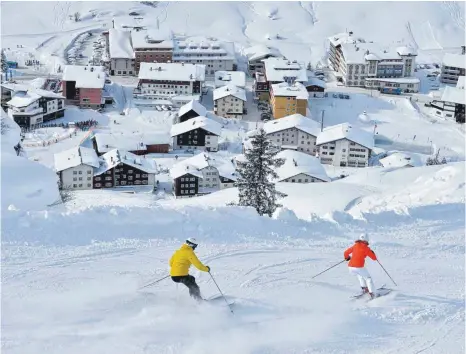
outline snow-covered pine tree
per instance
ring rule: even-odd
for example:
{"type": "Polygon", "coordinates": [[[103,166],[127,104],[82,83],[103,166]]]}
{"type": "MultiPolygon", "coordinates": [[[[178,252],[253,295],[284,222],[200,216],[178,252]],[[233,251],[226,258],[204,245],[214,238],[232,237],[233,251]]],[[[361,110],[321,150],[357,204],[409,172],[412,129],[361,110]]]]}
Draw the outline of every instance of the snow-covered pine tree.
{"type": "Polygon", "coordinates": [[[8,66],[6,56],[4,51],[2,48],[1,55],[1,71],[2,73],[6,73],[8,70],[8,66]]]}
{"type": "Polygon", "coordinates": [[[271,180],[279,177],[273,169],[279,167],[285,163],[283,159],[276,158],[277,149],[273,147],[264,130],[262,129],[251,140],[252,148],[244,153],[246,161],[237,161],[237,167],[238,179],[235,185],[239,190],[239,206],[253,206],[261,216],[265,214],[271,217],[277,207],[282,206],[277,203],[277,199],[287,196],[275,189],[275,183],[271,180]]]}

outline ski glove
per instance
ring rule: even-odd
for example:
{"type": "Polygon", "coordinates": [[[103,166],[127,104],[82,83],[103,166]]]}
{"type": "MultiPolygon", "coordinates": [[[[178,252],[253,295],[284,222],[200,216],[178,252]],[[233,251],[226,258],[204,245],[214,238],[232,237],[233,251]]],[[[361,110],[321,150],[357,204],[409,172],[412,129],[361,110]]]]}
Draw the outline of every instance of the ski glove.
{"type": "Polygon", "coordinates": [[[344,260],[349,261],[351,260],[351,257],[348,257],[344,260]]]}
{"type": "Polygon", "coordinates": [[[209,266],[205,266],[209,269],[207,270],[210,274],[210,267],[209,266]]]}

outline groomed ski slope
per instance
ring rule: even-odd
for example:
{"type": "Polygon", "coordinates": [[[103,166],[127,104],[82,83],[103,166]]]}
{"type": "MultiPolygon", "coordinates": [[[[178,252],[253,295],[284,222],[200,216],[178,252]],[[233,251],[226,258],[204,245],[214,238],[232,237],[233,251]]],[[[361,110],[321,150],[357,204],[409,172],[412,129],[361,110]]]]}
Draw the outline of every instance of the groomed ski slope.
{"type": "MultiPolygon", "coordinates": [[[[42,212],[9,211],[2,214],[2,343],[4,352],[13,354],[60,353],[255,353],[464,353],[464,164],[445,165],[384,172],[384,179],[372,172],[357,203],[344,195],[346,189],[352,197],[361,188],[356,174],[341,182],[332,183],[339,192],[341,198],[311,200],[301,185],[298,191],[289,186],[288,208],[280,211],[272,218],[260,218],[252,210],[214,205],[214,195],[195,199],[202,205],[146,204],[130,195],[105,199],[105,192],[98,196],[100,206],[79,206],[80,198],[67,211],[60,208],[42,212]],[[202,242],[197,252],[201,260],[212,267],[212,273],[226,295],[236,302],[234,316],[221,304],[198,306],[190,299],[185,288],[165,280],[155,286],[138,291],[139,286],[167,275],[167,260],[187,236],[195,236],[202,242]],[[359,290],[357,280],[348,275],[345,263],[312,280],[313,275],[340,261],[344,250],[361,231],[367,231],[372,239],[371,245],[398,285],[391,294],[369,303],[348,298],[359,290]],[[403,211],[398,208],[398,195],[403,185],[413,204],[406,201],[403,211]],[[307,218],[298,219],[295,214],[303,216],[308,204],[314,213],[307,218]],[[364,208],[376,202],[385,207],[372,212],[364,208]],[[341,204],[346,197],[350,201],[344,209],[341,204]],[[360,213],[352,217],[357,205],[360,213]],[[406,174],[405,182],[398,176],[406,174]]],[[[377,263],[368,260],[368,266],[377,286],[394,287],[377,263]]],[[[215,296],[218,292],[208,275],[194,271],[205,297],[215,296]]]]}

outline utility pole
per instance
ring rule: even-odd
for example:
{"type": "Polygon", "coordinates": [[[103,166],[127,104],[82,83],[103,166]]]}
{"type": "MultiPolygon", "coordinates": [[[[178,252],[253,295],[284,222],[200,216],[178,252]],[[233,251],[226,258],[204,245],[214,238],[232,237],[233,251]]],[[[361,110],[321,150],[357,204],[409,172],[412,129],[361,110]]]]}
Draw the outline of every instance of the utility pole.
{"type": "Polygon", "coordinates": [[[321,125],[321,132],[323,131],[324,123],[324,118],[325,110],[322,110],[321,125]]]}

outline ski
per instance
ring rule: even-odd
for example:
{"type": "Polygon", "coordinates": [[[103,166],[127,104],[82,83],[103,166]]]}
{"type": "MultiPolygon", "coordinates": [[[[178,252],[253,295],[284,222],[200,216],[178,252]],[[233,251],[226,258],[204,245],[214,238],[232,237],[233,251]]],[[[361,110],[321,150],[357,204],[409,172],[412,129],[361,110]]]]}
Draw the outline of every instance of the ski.
{"type": "MultiPolygon", "coordinates": [[[[353,295],[349,298],[356,299],[358,299],[362,297],[367,294],[369,293],[361,293],[359,294],[353,295]]],[[[387,290],[387,288],[385,288],[386,284],[383,284],[382,286],[376,289],[376,293],[377,295],[380,290],[387,290]]],[[[375,296],[378,297],[378,296],[379,295],[375,296]]],[[[386,295],[385,293],[384,295],[386,295]]]]}

